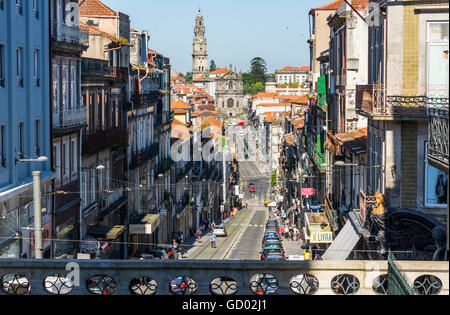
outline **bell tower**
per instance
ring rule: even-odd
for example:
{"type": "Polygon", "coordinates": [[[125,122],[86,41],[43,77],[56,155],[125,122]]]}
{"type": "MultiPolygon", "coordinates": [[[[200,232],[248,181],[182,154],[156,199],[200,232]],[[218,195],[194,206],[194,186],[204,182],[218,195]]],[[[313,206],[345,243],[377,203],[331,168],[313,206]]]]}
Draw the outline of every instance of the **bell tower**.
{"type": "Polygon", "coordinates": [[[193,75],[193,79],[197,78],[208,73],[208,64],[207,43],[205,37],[205,30],[204,19],[199,9],[199,11],[196,20],[194,31],[195,36],[193,42],[193,67],[192,71],[193,75]]]}

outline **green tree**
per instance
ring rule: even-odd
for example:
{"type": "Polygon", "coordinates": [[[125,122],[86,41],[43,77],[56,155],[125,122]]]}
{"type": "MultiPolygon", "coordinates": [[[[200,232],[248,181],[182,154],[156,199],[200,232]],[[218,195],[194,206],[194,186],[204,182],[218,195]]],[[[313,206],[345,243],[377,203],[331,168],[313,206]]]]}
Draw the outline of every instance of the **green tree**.
{"type": "Polygon", "coordinates": [[[213,72],[213,71],[217,70],[217,68],[216,64],[214,60],[211,60],[209,72],[213,72]]]}
{"type": "Polygon", "coordinates": [[[271,187],[276,187],[277,185],[277,172],[274,172],[272,175],[272,177],[270,183],[271,187]]]}
{"type": "Polygon", "coordinates": [[[187,83],[192,84],[193,78],[193,73],[191,72],[187,72],[185,76],[184,77],[187,83]]]}
{"type": "Polygon", "coordinates": [[[262,82],[264,85],[266,81],[267,65],[264,59],[260,57],[256,57],[251,60],[251,66],[250,71],[253,76],[253,83],[262,82]]]}

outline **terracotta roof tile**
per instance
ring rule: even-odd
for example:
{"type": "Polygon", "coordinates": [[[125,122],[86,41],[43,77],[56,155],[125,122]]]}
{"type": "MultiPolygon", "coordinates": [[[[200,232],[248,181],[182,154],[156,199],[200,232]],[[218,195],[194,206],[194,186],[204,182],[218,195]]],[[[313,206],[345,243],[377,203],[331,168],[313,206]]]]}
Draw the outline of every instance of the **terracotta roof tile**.
{"type": "Polygon", "coordinates": [[[78,0],[78,1],[80,8],[80,16],[118,16],[117,12],[111,9],[100,1],[98,0],[78,0]]]}
{"type": "Polygon", "coordinates": [[[258,93],[252,97],[254,98],[252,99],[259,98],[275,98],[280,96],[279,93],[258,93]]]}
{"type": "Polygon", "coordinates": [[[311,11],[324,10],[336,10],[340,8],[344,3],[344,0],[337,0],[317,8],[311,9],[311,11]]]}

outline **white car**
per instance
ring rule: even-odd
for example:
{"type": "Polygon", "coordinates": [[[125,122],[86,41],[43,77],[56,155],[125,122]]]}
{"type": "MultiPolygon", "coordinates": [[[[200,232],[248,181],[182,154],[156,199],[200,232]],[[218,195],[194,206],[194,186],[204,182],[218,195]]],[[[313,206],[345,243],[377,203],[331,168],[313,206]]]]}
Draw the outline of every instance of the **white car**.
{"type": "Polygon", "coordinates": [[[215,226],[214,230],[213,231],[216,236],[225,236],[225,237],[227,236],[227,232],[225,226],[215,226]]]}

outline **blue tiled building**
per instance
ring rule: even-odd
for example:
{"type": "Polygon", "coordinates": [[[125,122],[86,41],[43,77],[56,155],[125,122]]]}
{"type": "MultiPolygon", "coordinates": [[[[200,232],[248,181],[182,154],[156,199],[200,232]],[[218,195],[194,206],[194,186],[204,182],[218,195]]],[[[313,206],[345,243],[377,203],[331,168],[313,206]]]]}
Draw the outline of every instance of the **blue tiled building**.
{"type": "Polygon", "coordinates": [[[43,245],[44,257],[50,257],[51,245],[48,239],[51,229],[51,197],[49,196],[53,174],[51,167],[52,160],[50,134],[51,127],[49,73],[49,9],[47,0],[0,0],[0,258],[29,258],[34,256],[33,232],[29,228],[33,226],[33,207],[32,172],[38,170],[42,172],[42,199],[43,215],[42,219],[43,229],[43,245]],[[48,156],[48,161],[43,163],[29,162],[19,162],[22,158],[33,159],[41,156],[48,156]]]}

